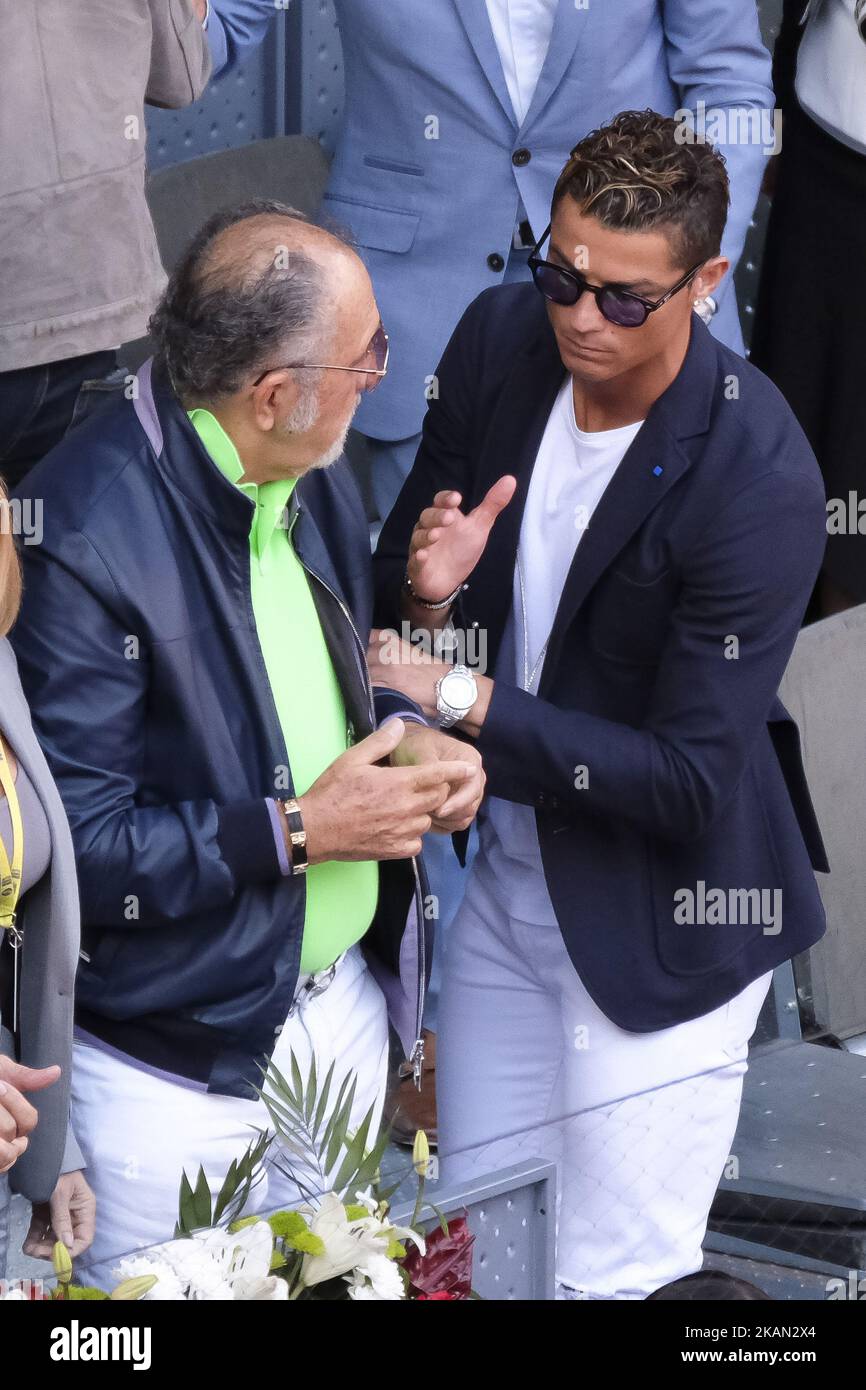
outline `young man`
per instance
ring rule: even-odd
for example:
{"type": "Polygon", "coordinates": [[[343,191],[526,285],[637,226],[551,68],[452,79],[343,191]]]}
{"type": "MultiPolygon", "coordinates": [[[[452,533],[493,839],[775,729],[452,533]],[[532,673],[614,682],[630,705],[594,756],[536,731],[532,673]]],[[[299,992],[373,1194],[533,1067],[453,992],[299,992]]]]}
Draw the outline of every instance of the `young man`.
{"type": "Polygon", "coordinates": [[[560,1165],[558,1276],[564,1296],[638,1298],[699,1267],[707,1214],[736,1128],[748,1044],[775,965],[819,939],[824,921],[811,866],[827,867],[798,756],[797,733],[776,695],[824,549],[824,498],[815,460],[786,403],[766,379],[710,336],[693,307],[714,289],[728,264],[719,252],[729,194],[723,160],[706,144],[678,144],[673,120],[646,112],[622,114],[577,145],[555,188],[551,226],[531,258],[536,284],[487,291],[465,313],[442,360],[418,459],[383,532],[377,557],[379,620],[440,627],[451,612],[458,635],[487,655],[484,671],[450,673],[444,663],[388,660],[396,648],[374,643],[371,668],[480,748],[488,775],[479,854],[446,956],[438,1067],[442,1172],[465,1176],[537,1154],[560,1165]]]}

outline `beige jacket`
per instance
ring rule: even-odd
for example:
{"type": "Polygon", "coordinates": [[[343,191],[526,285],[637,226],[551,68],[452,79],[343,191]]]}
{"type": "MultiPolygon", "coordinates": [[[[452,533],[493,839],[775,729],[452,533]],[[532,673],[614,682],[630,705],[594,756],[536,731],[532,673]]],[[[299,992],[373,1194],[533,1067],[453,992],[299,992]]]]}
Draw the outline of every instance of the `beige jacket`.
{"type": "Polygon", "coordinates": [[[165,279],[145,195],[145,104],[180,108],[201,96],[210,74],[210,52],[191,0],[0,0],[0,372],[112,348],[142,335],[165,279]]]}

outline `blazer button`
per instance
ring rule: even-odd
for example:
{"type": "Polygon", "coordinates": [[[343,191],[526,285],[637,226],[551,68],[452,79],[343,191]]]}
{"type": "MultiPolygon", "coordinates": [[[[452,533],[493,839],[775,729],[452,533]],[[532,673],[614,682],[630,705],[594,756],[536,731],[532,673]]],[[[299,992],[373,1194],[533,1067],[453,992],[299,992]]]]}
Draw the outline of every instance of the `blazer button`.
{"type": "Polygon", "coordinates": [[[526,148],[520,148],[513,152],[512,157],[512,163],[516,166],[521,167],[527,165],[530,161],[532,157],[530,150],[526,148]]]}
{"type": "Polygon", "coordinates": [[[487,259],[487,263],[490,269],[498,273],[504,270],[505,262],[501,254],[495,252],[488,255],[487,259]]]}

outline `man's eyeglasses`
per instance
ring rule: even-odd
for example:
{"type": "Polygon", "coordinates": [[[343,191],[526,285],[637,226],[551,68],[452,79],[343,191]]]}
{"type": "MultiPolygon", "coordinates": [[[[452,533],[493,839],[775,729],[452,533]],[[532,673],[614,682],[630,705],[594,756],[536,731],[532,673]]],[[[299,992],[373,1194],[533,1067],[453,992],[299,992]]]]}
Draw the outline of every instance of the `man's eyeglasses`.
{"type": "Polygon", "coordinates": [[[568,306],[574,305],[586,290],[594,295],[601,314],[614,325],[625,328],[634,328],[644,325],[650,313],[659,309],[688,284],[704,263],[698,263],[656,302],[611,284],[597,286],[590,284],[580,272],[540,258],[538,252],[552,230],[549,225],[529,256],[528,262],[536,287],[550,301],[559,305],[568,306]]]}
{"type": "Polygon", "coordinates": [[[267,369],[253,383],[257,386],[270,372],[289,369],[326,370],[339,370],[362,374],[372,379],[363,389],[373,391],[387,372],[389,356],[389,337],[380,324],[362,357],[350,365],[297,363],[290,363],[267,369]]]}

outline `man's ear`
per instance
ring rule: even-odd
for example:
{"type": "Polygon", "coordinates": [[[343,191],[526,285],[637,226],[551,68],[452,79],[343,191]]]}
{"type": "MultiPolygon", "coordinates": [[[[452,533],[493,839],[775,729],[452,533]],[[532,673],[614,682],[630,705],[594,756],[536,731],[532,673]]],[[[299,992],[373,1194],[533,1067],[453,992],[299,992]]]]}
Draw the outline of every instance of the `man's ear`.
{"type": "Polygon", "coordinates": [[[271,431],[277,423],[289,415],[298,401],[299,389],[293,372],[289,367],[267,373],[261,382],[251,388],[250,398],[254,419],[258,428],[265,431],[271,431]]]}
{"type": "Polygon", "coordinates": [[[721,280],[730,267],[729,259],[720,255],[707,261],[701,268],[693,280],[690,288],[694,299],[702,299],[709,295],[713,295],[721,280]]]}

